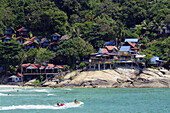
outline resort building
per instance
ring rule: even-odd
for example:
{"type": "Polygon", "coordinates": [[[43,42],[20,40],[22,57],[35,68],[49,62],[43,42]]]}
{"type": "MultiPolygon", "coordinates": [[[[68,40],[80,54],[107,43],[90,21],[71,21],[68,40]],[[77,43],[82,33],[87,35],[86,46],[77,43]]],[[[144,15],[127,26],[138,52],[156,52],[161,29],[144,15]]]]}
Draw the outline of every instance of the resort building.
{"type": "Polygon", "coordinates": [[[33,64],[22,64],[21,66],[21,70],[20,70],[22,75],[24,76],[24,80],[31,80],[33,78],[39,77],[41,75],[46,77],[47,78],[51,76],[54,76],[59,75],[60,70],[59,72],[60,69],[61,71],[62,73],[62,71],[64,68],[64,67],[60,65],[48,64],[44,66],[45,65],[33,64]]]}

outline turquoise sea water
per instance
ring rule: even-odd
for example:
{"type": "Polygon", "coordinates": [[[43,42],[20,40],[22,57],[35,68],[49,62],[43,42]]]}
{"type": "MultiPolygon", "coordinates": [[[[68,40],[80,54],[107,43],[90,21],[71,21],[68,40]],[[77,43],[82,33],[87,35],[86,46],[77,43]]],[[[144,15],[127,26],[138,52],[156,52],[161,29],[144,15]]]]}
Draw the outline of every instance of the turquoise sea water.
{"type": "Polygon", "coordinates": [[[48,88],[16,88],[14,89],[0,89],[0,113],[170,113],[170,88],[54,88],[56,89],[48,88]],[[66,106],[60,107],[56,107],[55,104],[59,101],[66,104],[66,106]],[[74,99],[84,102],[84,104],[73,104],[74,99]]]}

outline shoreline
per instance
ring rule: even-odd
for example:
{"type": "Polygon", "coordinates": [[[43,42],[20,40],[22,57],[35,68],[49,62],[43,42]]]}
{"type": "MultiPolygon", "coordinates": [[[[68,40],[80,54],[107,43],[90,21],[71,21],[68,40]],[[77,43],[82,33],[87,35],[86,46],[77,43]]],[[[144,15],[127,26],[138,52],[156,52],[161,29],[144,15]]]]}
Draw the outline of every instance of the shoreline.
{"type": "Polygon", "coordinates": [[[12,85],[0,85],[0,89],[11,88],[170,88],[170,87],[153,87],[145,86],[131,87],[122,87],[108,86],[85,86],[87,87],[81,86],[26,86],[12,85]]]}

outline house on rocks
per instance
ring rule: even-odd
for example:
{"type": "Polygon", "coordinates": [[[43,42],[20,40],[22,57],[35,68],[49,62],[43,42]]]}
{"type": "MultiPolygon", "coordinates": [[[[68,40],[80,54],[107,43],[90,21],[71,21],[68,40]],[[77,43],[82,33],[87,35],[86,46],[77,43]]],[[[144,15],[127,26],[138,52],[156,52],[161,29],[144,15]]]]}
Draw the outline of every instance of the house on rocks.
{"type": "Polygon", "coordinates": [[[118,56],[117,49],[115,46],[107,46],[104,48],[100,48],[98,52],[96,53],[94,53],[90,54],[89,65],[88,63],[89,69],[94,70],[108,69],[112,69],[113,68],[113,64],[112,61],[118,60],[118,56]]]}
{"type": "Polygon", "coordinates": [[[62,70],[60,71],[64,70],[64,67],[60,65],[48,64],[44,65],[36,64],[22,64],[21,67],[20,72],[21,70],[21,74],[25,77],[24,78],[25,81],[30,80],[34,78],[36,78],[40,76],[41,75],[45,77],[47,79],[48,77],[55,76],[59,75],[59,70],[62,70]]]}

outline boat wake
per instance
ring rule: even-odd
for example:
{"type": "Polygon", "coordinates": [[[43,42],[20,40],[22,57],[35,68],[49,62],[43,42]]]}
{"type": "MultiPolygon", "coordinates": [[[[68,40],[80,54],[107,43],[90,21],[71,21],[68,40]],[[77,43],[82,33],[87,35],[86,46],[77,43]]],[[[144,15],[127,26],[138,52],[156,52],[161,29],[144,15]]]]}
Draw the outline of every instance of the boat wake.
{"type": "Polygon", "coordinates": [[[79,106],[85,103],[76,104],[73,102],[70,103],[65,103],[65,105],[63,106],[49,105],[25,105],[11,106],[0,106],[0,110],[8,110],[23,109],[64,109],[76,107],[81,107],[79,106]]]}

